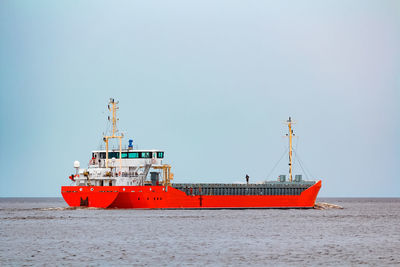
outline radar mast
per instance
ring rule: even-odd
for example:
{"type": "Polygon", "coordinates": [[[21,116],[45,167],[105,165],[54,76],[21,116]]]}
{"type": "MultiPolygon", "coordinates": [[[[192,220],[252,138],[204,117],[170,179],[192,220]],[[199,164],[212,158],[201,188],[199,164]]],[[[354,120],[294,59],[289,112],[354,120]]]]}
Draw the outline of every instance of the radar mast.
{"type": "MultiPolygon", "coordinates": [[[[120,170],[122,167],[122,142],[123,134],[117,135],[116,134],[118,131],[117,127],[117,123],[118,119],[116,115],[116,111],[119,109],[117,105],[119,102],[118,100],[117,102],[112,98],[111,97],[108,106],[108,110],[112,112],[112,123],[113,127],[111,136],[104,136],[103,139],[106,144],[106,160],[105,165],[107,169],[108,167],[108,153],[109,139],[119,139],[119,154],[120,170]]],[[[108,117],[108,120],[110,120],[110,117],[108,117]]]]}

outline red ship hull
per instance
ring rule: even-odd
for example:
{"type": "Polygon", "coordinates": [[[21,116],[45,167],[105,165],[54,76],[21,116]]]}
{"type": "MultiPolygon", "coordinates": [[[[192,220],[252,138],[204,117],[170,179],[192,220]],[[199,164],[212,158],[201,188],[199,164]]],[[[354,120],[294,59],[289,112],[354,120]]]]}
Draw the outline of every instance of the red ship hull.
{"type": "Polygon", "coordinates": [[[211,209],[234,208],[313,208],[318,193],[321,187],[321,181],[319,181],[298,195],[200,195],[192,196],[172,187],[165,188],[164,186],[67,186],[63,186],[61,190],[64,199],[70,207],[88,206],[86,207],[109,208],[144,209],[211,209]]]}

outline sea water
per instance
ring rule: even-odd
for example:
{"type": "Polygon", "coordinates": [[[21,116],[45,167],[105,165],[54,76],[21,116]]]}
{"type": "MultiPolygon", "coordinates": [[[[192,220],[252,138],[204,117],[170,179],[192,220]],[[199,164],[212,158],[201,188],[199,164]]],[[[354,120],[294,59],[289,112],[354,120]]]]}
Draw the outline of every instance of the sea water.
{"type": "Polygon", "coordinates": [[[1,198],[0,203],[0,266],[21,265],[119,266],[123,265],[156,266],[201,266],[205,265],[218,266],[304,266],[323,265],[327,266],[360,265],[373,266],[400,265],[400,199],[359,199],[318,199],[322,201],[339,205],[344,209],[255,209],[233,210],[111,210],[86,208],[70,209],[61,198],[1,198]]]}

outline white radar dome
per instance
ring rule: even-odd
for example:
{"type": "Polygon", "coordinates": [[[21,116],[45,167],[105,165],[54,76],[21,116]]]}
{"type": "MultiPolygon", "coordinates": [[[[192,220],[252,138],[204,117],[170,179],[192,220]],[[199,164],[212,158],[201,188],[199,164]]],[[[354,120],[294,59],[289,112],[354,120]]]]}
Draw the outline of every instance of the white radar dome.
{"type": "Polygon", "coordinates": [[[80,162],[78,161],[74,161],[74,168],[80,168],[80,162]]]}

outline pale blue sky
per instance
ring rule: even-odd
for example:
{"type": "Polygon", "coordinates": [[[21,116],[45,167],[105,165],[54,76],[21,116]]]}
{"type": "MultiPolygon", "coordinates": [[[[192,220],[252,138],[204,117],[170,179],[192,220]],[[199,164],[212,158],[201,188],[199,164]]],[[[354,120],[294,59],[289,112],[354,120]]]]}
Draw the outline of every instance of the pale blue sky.
{"type": "MultiPolygon", "coordinates": [[[[172,164],[176,182],[240,182],[247,172],[253,181],[264,180],[285,149],[285,126],[282,122],[290,115],[298,122],[294,130],[299,135],[297,147],[301,158],[314,176],[323,180],[320,197],[335,196],[400,196],[400,178],[397,170],[400,164],[400,1],[388,1],[181,1],[4,1],[0,1],[0,169],[0,196],[60,196],[60,186],[69,184],[68,175],[73,172],[73,160],[87,164],[92,149],[97,149],[105,126],[105,107],[110,96],[120,101],[120,128],[142,148],[158,148],[166,151],[166,160],[172,164]]],[[[286,157],[270,178],[287,172],[286,157]]],[[[297,164],[295,173],[302,171],[297,164]]]]}

